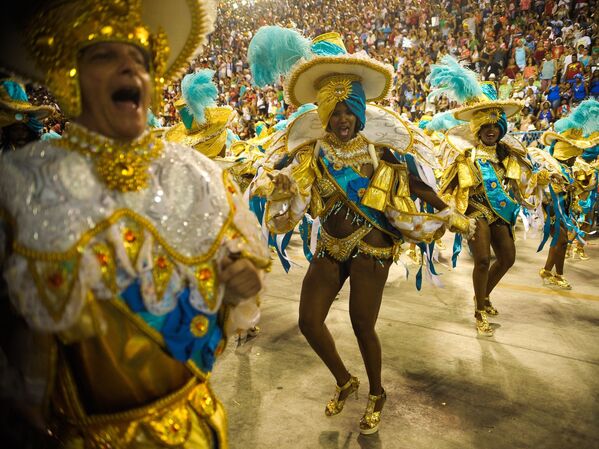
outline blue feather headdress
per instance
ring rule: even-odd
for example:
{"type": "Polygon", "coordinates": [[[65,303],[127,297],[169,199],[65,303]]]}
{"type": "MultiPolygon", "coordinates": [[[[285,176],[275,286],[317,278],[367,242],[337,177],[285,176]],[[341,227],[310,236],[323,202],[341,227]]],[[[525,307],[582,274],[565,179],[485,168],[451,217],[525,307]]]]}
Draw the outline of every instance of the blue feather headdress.
{"type": "Polygon", "coordinates": [[[453,111],[446,111],[434,115],[430,121],[426,125],[426,129],[432,131],[445,131],[457,126],[467,123],[463,121],[456,119],[453,115],[453,111]]]}
{"type": "Polygon", "coordinates": [[[205,69],[194,73],[186,75],[181,82],[181,90],[182,96],[187,105],[180,111],[184,122],[186,113],[192,115],[194,120],[199,124],[204,124],[206,120],[205,111],[205,107],[215,106],[218,95],[218,90],[212,79],[215,72],[209,69],[205,69]]]}
{"type": "Polygon", "coordinates": [[[442,58],[441,64],[433,64],[431,67],[431,72],[426,79],[434,90],[429,94],[428,99],[433,99],[444,94],[460,103],[465,103],[482,96],[483,92],[479,83],[476,73],[459,64],[457,60],[451,56],[447,55],[442,58]]]}
{"type": "Polygon", "coordinates": [[[544,133],[541,140],[545,145],[554,147],[554,157],[556,157],[556,151],[559,150],[563,153],[562,161],[576,153],[572,148],[578,148],[582,154],[582,150],[591,149],[599,144],[599,101],[592,99],[584,101],[567,116],[559,120],[554,123],[554,130],[549,130],[544,133]]]}
{"type": "Polygon", "coordinates": [[[149,127],[153,128],[157,128],[161,127],[161,125],[159,121],[155,115],[153,114],[152,110],[148,108],[147,113],[147,123],[149,127]]]}
{"type": "Polygon", "coordinates": [[[556,121],[553,128],[559,133],[563,133],[571,129],[582,130],[582,137],[589,137],[593,134],[599,132],[599,102],[594,99],[589,99],[580,103],[568,116],[556,121]]]}
{"type": "Polygon", "coordinates": [[[274,26],[264,26],[259,29],[249,44],[247,56],[254,82],[257,86],[262,87],[268,84],[272,84],[279,80],[280,76],[284,76],[302,58],[308,59],[312,57],[311,46],[311,41],[296,30],[274,26]]]}
{"type": "Polygon", "coordinates": [[[506,134],[508,126],[507,118],[517,113],[523,107],[520,102],[512,100],[497,100],[497,92],[493,84],[487,83],[479,83],[476,73],[464,67],[452,56],[447,55],[442,58],[441,64],[433,64],[430,75],[426,78],[434,90],[427,98],[432,99],[443,94],[463,104],[452,113],[457,120],[464,120],[469,122],[471,131],[474,136],[478,136],[481,127],[492,124],[500,127],[501,138],[506,134]]]}

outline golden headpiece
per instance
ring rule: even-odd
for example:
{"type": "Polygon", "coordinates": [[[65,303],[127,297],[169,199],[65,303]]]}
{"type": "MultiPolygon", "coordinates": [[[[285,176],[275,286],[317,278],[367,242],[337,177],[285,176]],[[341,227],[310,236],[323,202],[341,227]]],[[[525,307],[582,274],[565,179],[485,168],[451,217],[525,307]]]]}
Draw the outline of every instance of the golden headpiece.
{"type": "Polygon", "coordinates": [[[483,108],[476,109],[470,114],[469,125],[470,123],[470,128],[473,134],[477,135],[481,128],[485,125],[492,124],[496,124],[500,122],[503,112],[502,108],[489,107],[483,108]]]}
{"type": "Polygon", "coordinates": [[[576,156],[580,156],[585,150],[599,145],[599,102],[594,99],[588,99],[579,104],[569,115],[555,122],[552,129],[545,132],[541,138],[542,143],[548,146],[554,144],[554,149],[553,156],[560,160],[566,160],[576,156]]]}
{"type": "Polygon", "coordinates": [[[479,82],[477,73],[463,66],[453,56],[445,55],[439,64],[434,64],[431,68],[431,72],[427,78],[433,90],[429,96],[429,100],[443,94],[447,95],[463,104],[453,112],[455,119],[470,122],[470,127],[473,134],[477,136],[481,127],[487,124],[499,124],[502,136],[507,132],[507,119],[520,111],[524,104],[513,100],[498,100],[495,85],[491,82],[479,82]]]}
{"type": "MultiPolygon", "coordinates": [[[[41,69],[46,73],[45,83],[57,98],[67,116],[76,117],[81,114],[81,103],[77,63],[77,59],[81,50],[99,42],[121,42],[133,44],[150,56],[150,70],[155,84],[155,93],[160,94],[164,83],[164,74],[169,50],[164,32],[160,30],[153,35],[141,21],[141,0],[113,0],[108,2],[88,1],[74,1],[48,11],[42,11],[33,19],[27,32],[29,39],[28,45],[41,69]]],[[[153,107],[158,106],[158,98],[153,98],[153,107]]]]}
{"type": "Polygon", "coordinates": [[[215,13],[211,0],[174,0],[167,2],[156,0],[63,0],[46,2],[33,16],[27,17],[25,25],[14,25],[8,20],[2,20],[0,33],[3,41],[10,39],[12,44],[2,43],[2,56],[0,64],[22,76],[46,84],[57,98],[65,114],[72,117],[80,116],[81,108],[77,59],[81,50],[98,42],[122,42],[134,45],[149,55],[150,71],[154,83],[153,108],[159,110],[163,86],[182,73],[203,42],[205,35],[211,31],[215,13]],[[23,43],[18,36],[27,36],[23,43]]]}

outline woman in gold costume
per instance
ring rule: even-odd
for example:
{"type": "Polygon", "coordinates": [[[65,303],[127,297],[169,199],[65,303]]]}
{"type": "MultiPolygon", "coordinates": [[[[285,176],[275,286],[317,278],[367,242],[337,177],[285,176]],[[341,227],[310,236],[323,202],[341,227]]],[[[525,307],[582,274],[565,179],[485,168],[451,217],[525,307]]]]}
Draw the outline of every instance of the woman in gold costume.
{"type": "Polygon", "coordinates": [[[476,327],[479,334],[489,336],[494,333],[487,316],[499,314],[489,299],[491,292],[515,262],[515,248],[513,230],[522,204],[533,209],[536,205],[528,202],[529,197],[540,194],[537,184],[547,185],[549,174],[545,171],[534,173],[525,149],[519,141],[507,135],[507,118],[519,112],[522,105],[516,101],[506,100],[498,101],[495,89],[491,84],[478,84],[475,73],[463,67],[453,57],[445,56],[440,65],[434,65],[428,79],[432,86],[438,89],[432,94],[449,93],[464,105],[453,111],[454,118],[470,123],[451,128],[447,133],[441,149],[446,166],[440,185],[441,197],[454,201],[457,209],[476,221],[476,231],[469,243],[474,261],[473,279],[476,327]],[[491,246],[497,260],[490,264],[491,246]]]}
{"type": "Polygon", "coordinates": [[[318,235],[316,247],[302,286],[299,315],[299,327],[311,346],[336,379],[336,393],[325,407],[325,415],[330,416],[340,413],[348,396],[359,389],[359,380],[351,375],[336,349],[334,339],[324,322],[335,297],[346,281],[350,282],[350,318],[366,368],[370,386],[367,406],[359,425],[361,434],[377,433],[386,394],[381,382],[381,347],[375,328],[389,267],[398,256],[403,241],[430,242],[458,221],[468,231],[469,221],[453,212],[419,176],[417,166],[421,161],[434,165],[430,141],[416,127],[406,124],[392,112],[365,102],[381,100],[388,94],[392,80],[392,69],[369,58],[348,55],[338,34],[328,33],[306,45],[327,50],[329,54],[306,55],[310,59],[300,61],[287,75],[285,89],[288,103],[298,106],[316,102],[318,109],[299,115],[286,129],[278,147],[269,152],[260,173],[250,186],[251,194],[266,197],[264,220],[272,234],[290,233],[308,212],[313,219],[312,235],[318,235]],[[437,214],[419,212],[411,195],[442,211],[437,214]]]}
{"type": "Polygon", "coordinates": [[[13,33],[15,24],[2,22],[2,66],[49,86],[71,122],[61,139],[30,144],[1,158],[0,169],[0,203],[3,271],[13,309],[28,325],[13,336],[9,353],[19,355],[13,362],[23,375],[23,390],[14,399],[35,423],[67,448],[150,448],[154,447],[227,448],[226,417],[207,381],[216,356],[223,350],[226,336],[255,326],[259,313],[257,295],[261,287],[262,272],[269,266],[269,253],[259,237],[258,224],[241,199],[237,186],[213,162],[190,148],[156,139],[146,128],[146,113],[151,101],[158,110],[163,85],[180,75],[211,29],[215,11],[211,2],[183,0],[165,2],[147,0],[69,1],[45,2],[36,13],[27,17],[28,29],[13,33]]]}
{"type": "Polygon", "coordinates": [[[548,186],[545,233],[540,250],[551,235],[552,238],[545,265],[539,273],[544,283],[564,289],[572,289],[571,285],[564,276],[564,265],[568,243],[574,240],[580,245],[585,234],[579,226],[578,217],[582,210],[579,198],[597,187],[594,169],[580,157],[585,153],[597,153],[596,149],[599,144],[599,102],[593,99],[584,101],[566,117],[555,122],[554,129],[546,131],[541,138],[542,142],[548,146],[549,152],[558,163],[556,171],[559,177],[548,186]]]}

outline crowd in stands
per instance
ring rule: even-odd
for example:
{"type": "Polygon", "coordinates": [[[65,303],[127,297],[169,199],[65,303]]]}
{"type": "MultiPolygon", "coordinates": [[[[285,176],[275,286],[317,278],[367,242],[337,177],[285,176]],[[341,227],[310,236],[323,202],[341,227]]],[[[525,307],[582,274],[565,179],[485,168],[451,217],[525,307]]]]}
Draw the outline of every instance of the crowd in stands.
{"type": "MultiPolygon", "coordinates": [[[[527,105],[514,122],[514,131],[543,130],[585,98],[599,97],[599,49],[597,45],[598,23],[596,0],[351,0],[220,0],[216,28],[203,52],[190,67],[189,72],[206,67],[215,70],[215,80],[220,92],[220,103],[232,106],[238,114],[234,130],[243,138],[253,137],[255,123],[259,120],[270,122],[283,118],[291,112],[284,102],[282,86],[276,85],[262,89],[254,87],[246,58],[248,45],[255,31],[263,25],[277,25],[296,28],[309,38],[331,30],[341,33],[349,53],[364,51],[375,58],[393,65],[396,74],[394,90],[388,104],[410,120],[418,121],[423,114],[443,111],[455,106],[449,98],[441,97],[431,103],[426,100],[429,90],[426,80],[431,65],[447,54],[451,54],[480,74],[482,79],[495,83],[500,98],[519,98],[527,105]]],[[[179,86],[175,84],[166,88],[164,109],[157,114],[165,127],[179,121],[174,103],[179,95],[179,86]]],[[[53,101],[44,91],[36,91],[33,98],[47,102],[53,101]]]]}

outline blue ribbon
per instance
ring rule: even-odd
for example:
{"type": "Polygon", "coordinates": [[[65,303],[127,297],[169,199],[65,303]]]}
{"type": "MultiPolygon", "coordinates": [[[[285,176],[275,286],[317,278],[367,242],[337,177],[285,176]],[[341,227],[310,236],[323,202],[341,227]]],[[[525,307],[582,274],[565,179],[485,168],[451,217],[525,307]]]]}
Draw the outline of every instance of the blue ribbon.
{"type": "MultiPolygon", "coordinates": [[[[291,266],[287,256],[286,250],[293,234],[293,230],[285,234],[280,244],[277,240],[277,235],[269,232],[268,241],[268,245],[276,250],[278,256],[282,265],[286,272],[288,272],[291,266]]],[[[256,216],[261,225],[263,224],[266,205],[266,198],[254,196],[250,198],[249,205],[250,209],[256,216]]]]}
{"type": "Polygon", "coordinates": [[[431,274],[437,276],[438,274],[435,267],[432,256],[434,249],[435,243],[434,241],[428,244],[423,242],[416,243],[420,250],[423,262],[420,267],[416,276],[416,287],[419,292],[422,286],[422,271],[424,264],[425,259],[428,266],[429,270],[431,274]],[[430,257],[427,261],[427,247],[429,251],[430,257]]]}
{"type": "MultiPolygon", "coordinates": [[[[565,193],[556,193],[552,186],[549,184],[549,189],[552,201],[555,218],[555,223],[550,246],[552,247],[556,245],[561,232],[561,225],[563,224],[567,231],[574,234],[576,239],[581,240],[585,234],[578,226],[575,220],[570,216],[564,213],[565,211],[565,193]]],[[[541,251],[546,243],[551,233],[551,227],[550,206],[548,205],[546,209],[546,216],[543,239],[537,251],[541,251]]],[[[571,179],[567,173],[569,179],[571,179]]]]}
{"type": "Polygon", "coordinates": [[[457,233],[456,232],[453,245],[452,262],[452,266],[454,269],[457,265],[457,261],[458,257],[461,252],[462,248],[462,241],[463,239],[461,234],[457,233]]]}
{"type": "Polygon", "coordinates": [[[305,215],[304,216],[299,226],[299,230],[300,236],[303,242],[303,251],[306,258],[309,262],[313,259],[313,255],[310,249],[310,244],[313,221],[309,216],[305,215]]]}
{"type": "Polygon", "coordinates": [[[291,266],[291,265],[288,259],[286,250],[289,244],[291,238],[293,234],[293,230],[292,230],[285,234],[280,244],[277,240],[275,234],[269,234],[269,245],[275,249],[282,265],[286,272],[288,272],[291,266]]]}
{"type": "Polygon", "coordinates": [[[550,235],[551,224],[550,209],[550,205],[548,204],[545,208],[545,215],[546,217],[544,225],[543,234],[543,238],[536,252],[540,252],[544,247],[550,235]]]}

